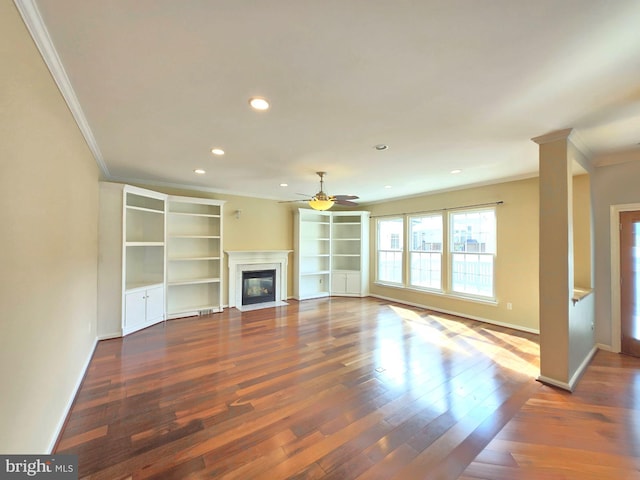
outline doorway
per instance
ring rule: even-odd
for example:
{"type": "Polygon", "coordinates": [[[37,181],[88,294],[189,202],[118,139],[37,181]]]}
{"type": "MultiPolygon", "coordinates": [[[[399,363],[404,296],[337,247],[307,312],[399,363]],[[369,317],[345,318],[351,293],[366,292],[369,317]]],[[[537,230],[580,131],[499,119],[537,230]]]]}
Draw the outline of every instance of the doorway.
{"type": "Polygon", "coordinates": [[[621,211],[620,216],[620,310],[621,353],[634,356],[640,357],[640,211],[621,211]]]}

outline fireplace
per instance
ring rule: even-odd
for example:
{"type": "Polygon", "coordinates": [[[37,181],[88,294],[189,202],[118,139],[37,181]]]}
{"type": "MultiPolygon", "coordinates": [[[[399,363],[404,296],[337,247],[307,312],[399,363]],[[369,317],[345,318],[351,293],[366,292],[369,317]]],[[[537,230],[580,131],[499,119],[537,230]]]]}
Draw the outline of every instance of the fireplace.
{"type": "Polygon", "coordinates": [[[259,308],[265,308],[286,305],[287,289],[288,255],[292,252],[288,250],[268,250],[266,251],[224,251],[228,256],[228,264],[229,274],[228,291],[229,307],[234,307],[241,311],[253,310],[259,308]],[[273,282],[274,297],[270,300],[262,301],[248,305],[244,304],[243,298],[244,282],[243,277],[245,273],[259,272],[262,271],[275,271],[273,282]]]}
{"type": "Polygon", "coordinates": [[[242,305],[249,305],[267,302],[274,302],[276,298],[275,293],[275,289],[276,269],[266,270],[242,271],[242,305]]]}

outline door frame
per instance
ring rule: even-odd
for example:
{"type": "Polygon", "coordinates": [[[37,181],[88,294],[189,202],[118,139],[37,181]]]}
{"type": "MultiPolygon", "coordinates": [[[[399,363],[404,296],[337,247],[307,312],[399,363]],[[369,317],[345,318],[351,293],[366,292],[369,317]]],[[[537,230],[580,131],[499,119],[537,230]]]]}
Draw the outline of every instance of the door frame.
{"type": "Polygon", "coordinates": [[[611,274],[611,350],[616,353],[621,353],[621,304],[620,281],[620,213],[628,211],[640,211],[640,203],[610,205],[610,211],[611,274]]]}

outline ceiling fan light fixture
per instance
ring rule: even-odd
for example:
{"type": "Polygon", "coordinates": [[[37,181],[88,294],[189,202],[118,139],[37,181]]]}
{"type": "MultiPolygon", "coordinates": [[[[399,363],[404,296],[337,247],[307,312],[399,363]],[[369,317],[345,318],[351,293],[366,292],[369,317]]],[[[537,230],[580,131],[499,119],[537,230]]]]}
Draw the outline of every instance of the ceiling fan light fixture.
{"type": "Polygon", "coordinates": [[[327,199],[325,200],[321,199],[313,198],[308,201],[309,206],[313,209],[320,211],[324,211],[329,209],[333,206],[335,202],[333,200],[327,199]]]}

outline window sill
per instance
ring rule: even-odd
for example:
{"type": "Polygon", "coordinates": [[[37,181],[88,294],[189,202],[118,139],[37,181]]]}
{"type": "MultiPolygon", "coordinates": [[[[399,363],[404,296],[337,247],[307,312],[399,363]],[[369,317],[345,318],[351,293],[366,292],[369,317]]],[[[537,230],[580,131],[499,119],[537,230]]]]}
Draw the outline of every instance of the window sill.
{"type": "Polygon", "coordinates": [[[574,288],[573,290],[573,294],[571,299],[574,305],[588,296],[593,293],[593,289],[589,288],[574,288]]]}

